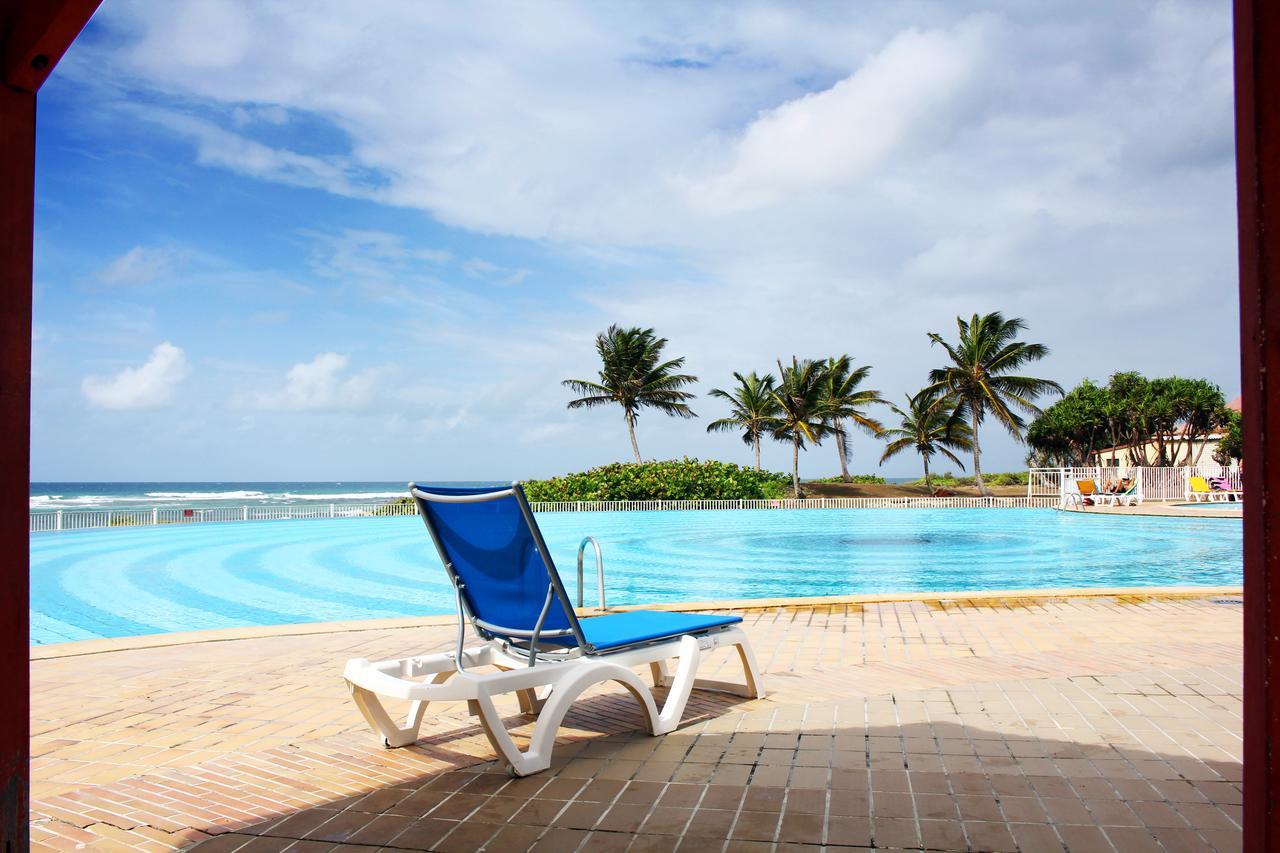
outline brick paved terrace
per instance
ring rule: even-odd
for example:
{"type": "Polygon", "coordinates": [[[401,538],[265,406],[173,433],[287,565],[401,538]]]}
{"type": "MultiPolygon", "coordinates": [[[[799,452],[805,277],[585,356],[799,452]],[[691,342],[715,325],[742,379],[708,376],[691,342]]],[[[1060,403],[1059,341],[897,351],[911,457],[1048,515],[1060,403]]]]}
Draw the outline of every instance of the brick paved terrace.
{"type": "MultiPolygon", "coordinates": [[[[382,750],[349,699],[339,673],[348,657],[382,658],[449,648],[453,630],[443,621],[281,629],[281,636],[188,635],[151,648],[143,641],[33,648],[32,836],[34,849],[164,850],[196,845],[202,851],[443,850],[658,851],[875,849],[1135,851],[1235,850],[1241,843],[1241,610],[1238,590],[1190,595],[873,601],[766,607],[741,611],[765,672],[768,699],[752,700],[696,691],[680,730],[658,739],[644,735],[633,699],[617,686],[588,693],[565,722],[552,771],[519,780],[506,776],[464,705],[431,707],[420,743],[400,750],[382,750]]],[[[726,656],[703,675],[732,679],[736,663],[726,656]]],[[[507,723],[518,733],[532,728],[512,700],[507,723]]]]}

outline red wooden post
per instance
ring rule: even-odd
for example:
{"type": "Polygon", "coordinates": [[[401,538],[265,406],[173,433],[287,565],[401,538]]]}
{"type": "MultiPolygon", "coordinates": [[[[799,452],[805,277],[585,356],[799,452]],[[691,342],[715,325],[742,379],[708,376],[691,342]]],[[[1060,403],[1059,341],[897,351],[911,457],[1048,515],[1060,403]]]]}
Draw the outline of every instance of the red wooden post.
{"type": "Polygon", "coordinates": [[[7,849],[24,849],[27,836],[28,686],[28,578],[27,483],[29,463],[32,222],[35,96],[5,87],[0,88],[0,426],[0,649],[0,780],[0,838],[7,849]]]}
{"type": "Polygon", "coordinates": [[[29,551],[27,523],[30,421],[30,366],[36,91],[91,16],[101,0],[0,0],[0,68],[4,69],[0,91],[0,843],[4,850],[24,850],[28,846],[29,674],[29,551]]]}
{"type": "Polygon", "coordinates": [[[1280,789],[1280,614],[1280,108],[1280,5],[1264,0],[1237,0],[1235,7],[1235,72],[1240,291],[1244,434],[1244,581],[1245,585],[1244,782],[1245,849],[1253,851],[1280,850],[1280,813],[1276,810],[1280,789]]]}

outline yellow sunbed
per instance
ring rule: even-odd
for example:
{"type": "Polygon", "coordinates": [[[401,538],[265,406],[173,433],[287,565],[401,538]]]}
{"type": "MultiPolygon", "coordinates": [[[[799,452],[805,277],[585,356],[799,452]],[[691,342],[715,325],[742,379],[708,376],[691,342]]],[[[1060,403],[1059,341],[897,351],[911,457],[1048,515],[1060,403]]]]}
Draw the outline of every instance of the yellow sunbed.
{"type": "Polygon", "coordinates": [[[1186,500],[1193,502],[1208,502],[1213,500],[1213,491],[1204,477],[1193,476],[1188,478],[1188,487],[1185,493],[1186,500]]]}

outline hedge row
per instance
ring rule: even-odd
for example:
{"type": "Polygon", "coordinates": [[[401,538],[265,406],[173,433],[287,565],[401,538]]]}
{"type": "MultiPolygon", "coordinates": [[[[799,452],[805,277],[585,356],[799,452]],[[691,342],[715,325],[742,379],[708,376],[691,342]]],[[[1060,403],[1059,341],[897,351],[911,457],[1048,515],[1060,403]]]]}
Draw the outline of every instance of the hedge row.
{"type": "Polygon", "coordinates": [[[789,484],[789,476],[781,473],[757,470],[719,461],[685,459],[639,463],[616,463],[551,479],[527,481],[523,484],[528,499],[534,502],[571,501],[711,500],[762,499],[780,498],[789,484]]]}

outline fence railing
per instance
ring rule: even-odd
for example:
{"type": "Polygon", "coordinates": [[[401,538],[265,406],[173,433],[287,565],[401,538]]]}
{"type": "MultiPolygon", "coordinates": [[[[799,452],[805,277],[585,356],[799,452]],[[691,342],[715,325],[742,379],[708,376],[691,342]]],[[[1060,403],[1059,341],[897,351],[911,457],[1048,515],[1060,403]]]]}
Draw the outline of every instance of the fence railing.
{"type": "Polygon", "coordinates": [[[111,510],[59,510],[30,512],[30,532],[101,528],[220,522],[415,515],[417,510],[413,504],[382,503],[378,504],[338,504],[290,506],[252,506],[201,508],[162,508],[111,510]]]}
{"type": "MultiPolygon", "coordinates": [[[[319,506],[232,507],[197,509],[169,508],[115,510],[50,510],[30,512],[30,532],[220,522],[415,515],[417,510],[413,504],[334,504],[319,506]]],[[[1002,508],[1043,508],[1056,506],[1059,498],[1054,496],[1004,497],[928,497],[828,498],[757,500],[598,501],[531,502],[532,510],[543,513],[564,512],[814,509],[1002,508]]]]}
{"type": "Polygon", "coordinates": [[[1167,467],[1125,466],[1090,466],[1063,468],[1036,468],[1029,471],[1027,497],[1063,496],[1064,491],[1075,491],[1075,481],[1089,479],[1101,486],[1109,482],[1137,478],[1144,501],[1179,501],[1185,498],[1188,479],[1193,476],[1209,478],[1225,477],[1231,489],[1239,490],[1241,486],[1241,470],[1237,467],[1211,463],[1193,466],[1167,467]]]}
{"type": "Polygon", "coordinates": [[[876,497],[785,499],[628,501],[588,501],[530,502],[534,512],[644,511],[762,509],[886,509],[909,508],[1041,508],[1056,505],[1052,498],[1034,497],[876,497]]]}

